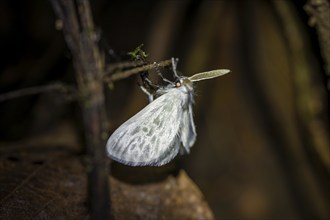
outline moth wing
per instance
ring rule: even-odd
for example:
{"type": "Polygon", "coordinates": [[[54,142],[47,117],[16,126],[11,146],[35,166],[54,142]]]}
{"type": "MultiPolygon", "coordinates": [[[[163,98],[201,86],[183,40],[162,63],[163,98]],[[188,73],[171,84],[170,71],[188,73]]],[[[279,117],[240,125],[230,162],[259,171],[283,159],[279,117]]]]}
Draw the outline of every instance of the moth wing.
{"type": "Polygon", "coordinates": [[[182,119],[181,137],[181,141],[185,150],[186,153],[189,153],[191,148],[195,142],[197,137],[196,130],[194,122],[193,117],[192,105],[190,104],[187,109],[183,112],[182,119]]]}
{"type": "Polygon", "coordinates": [[[107,153],[109,157],[124,164],[135,166],[152,165],[159,166],[167,163],[176,156],[180,147],[180,139],[178,139],[178,135],[180,127],[180,117],[182,114],[182,109],[181,105],[182,99],[182,95],[178,89],[169,89],[169,91],[152,102],[120,126],[109,138],[107,144],[107,153]]]}
{"type": "Polygon", "coordinates": [[[180,139],[177,135],[174,140],[173,140],[171,144],[169,144],[169,148],[168,148],[167,152],[163,153],[162,156],[151,162],[145,165],[151,165],[160,166],[169,163],[178,153],[180,149],[181,144],[180,139]]]}

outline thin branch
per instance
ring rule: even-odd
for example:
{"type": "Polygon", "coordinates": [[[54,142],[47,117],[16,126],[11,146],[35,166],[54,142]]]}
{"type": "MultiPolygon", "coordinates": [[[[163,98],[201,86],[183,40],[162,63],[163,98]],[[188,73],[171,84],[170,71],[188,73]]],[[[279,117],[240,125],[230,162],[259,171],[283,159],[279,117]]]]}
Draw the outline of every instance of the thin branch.
{"type": "Polygon", "coordinates": [[[71,86],[67,85],[57,82],[58,83],[54,83],[47,85],[39,86],[26,88],[13,91],[6,93],[0,94],[0,102],[22,97],[27,96],[39,94],[49,92],[53,92],[57,91],[63,93],[72,95],[71,94],[75,89],[71,86]]]}
{"type": "MultiPolygon", "coordinates": [[[[66,94],[70,96],[76,95],[76,89],[72,86],[66,85],[60,82],[56,82],[48,85],[38,86],[21,89],[13,91],[6,93],[0,94],[0,102],[2,102],[13,99],[33,95],[49,92],[58,92],[66,94]]],[[[156,68],[156,64],[146,64],[148,65],[141,66],[131,69],[123,71],[118,72],[110,76],[104,76],[104,82],[113,82],[124,79],[132,75],[136,74],[140,72],[147,71],[156,68]]],[[[142,62],[122,62],[117,64],[113,64],[108,66],[108,71],[113,71],[116,69],[120,69],[129,67],[136,66],[143,64],[142,62]]],[[[158,63],[157,64],[158,67],[165,67],[171,65],[171,60],[165,60],[158,63]]]]}
{"type": "Polygon", "coordinates": [[[108,75],[113,73],[117,70],[120,70],[130,68],[132,68],[143,65],[146,63],[143,61],[126,61],[128,62],[123,61],[125,62],[121,62],[110,64],[108,64],[106,68],[105,73],[104,75],[108,75]]]}
{"type": "Polygon", "coordinates": [[[127,70],[115,73],[113,75],[104,77],[104,82],[114,82],[128,77],[132,75],[136,74],[140,72],[147,71],[153,69],[157,67],[164,67],[169,66],[172,64],[171,60],[165,60],[160,62],[137,67],[132,69],[127,70]]]}

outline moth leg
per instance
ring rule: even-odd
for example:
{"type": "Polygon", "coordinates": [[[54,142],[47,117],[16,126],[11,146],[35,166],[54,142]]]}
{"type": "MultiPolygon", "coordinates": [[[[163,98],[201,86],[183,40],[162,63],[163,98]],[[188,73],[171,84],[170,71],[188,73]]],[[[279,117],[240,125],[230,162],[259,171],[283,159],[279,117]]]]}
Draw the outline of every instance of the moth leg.
{"type": "Polygon", "coordinates": [[[161,77],[162,80],[166,82],[172,84],[170,85],[174,85],[174,83],[173,82],[169,80],[164,77],[159,69],[159,64],[155,62],[154,63],[154,64],[156,67],[157,74],[161,77]]]}
{"type": "Polygon", "coordinates": [[[139,85],[141,90],[148,96],[148,99],[150,103],[154,100],[154,95],[147,90],[143,85],[139,85]]]}
{"type": "Polygon", "coordinates": [[[140,73],[141,80],[142,82],[142,86],[139,82],[138,84],[140,88],[148,97],[149,102],[152,102],[154,99],[154,94],[159,88],[159,86],[153,83],[148,77],[148,72],[144,72],[140,73]]]}
{"type": "Polygon", "coordinates": [[[146,77],[146,78],[143,79],[145,85],[146,83],[148,86],[149,87],[153,87],[157,89],[159,88],[159,86],[153,83],[150,79],[146,77]]]}

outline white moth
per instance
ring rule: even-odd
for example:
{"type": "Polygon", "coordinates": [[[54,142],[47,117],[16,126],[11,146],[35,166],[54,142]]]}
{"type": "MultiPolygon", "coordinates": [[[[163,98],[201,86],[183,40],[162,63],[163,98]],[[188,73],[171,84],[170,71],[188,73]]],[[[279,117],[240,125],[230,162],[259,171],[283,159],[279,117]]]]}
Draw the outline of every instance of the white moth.
{"type": "Polygon", "coordinates": [[[177,81],[157,90],[156,93],[157,98],[153,101],[153,97],[150,98],[152,102],[120,126],[108,139],[106,147],[107,155],[114,160],[127,165],[136,166],[143,166],[147,165],[154,166],[159,166],[169,163],[179,152],[183,153],[189,153],[191,148],[195,142],[196,138],[196,131],[193,119],[193,113],[192,109],[194,89],[193,88],[193,82],[214,78],[223,75],[231,71],[225,69],[215,70],[196,74],[190,77],[184,77],[178,76],[173,68],[174,72],[177,77],[177,81]]]}

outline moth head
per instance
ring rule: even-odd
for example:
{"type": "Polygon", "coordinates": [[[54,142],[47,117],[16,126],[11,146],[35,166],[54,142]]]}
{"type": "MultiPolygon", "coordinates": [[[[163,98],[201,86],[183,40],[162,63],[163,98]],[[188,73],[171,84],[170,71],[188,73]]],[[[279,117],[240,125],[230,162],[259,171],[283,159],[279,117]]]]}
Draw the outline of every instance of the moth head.
{"type": "Polygon", "coordinates": [[[175,87],[178,88],[182,86],[182,81],[183,80],[179,79],[175,81],[175,87]]]}
{"type": "Polygon", "coordinates": [[[180,88],[186,90],[187,92],[192,90],[193,88],[193,83],[189,78],[185,77],[181,77],[175,81],[175,86],[176,88],[180,88]]]}

